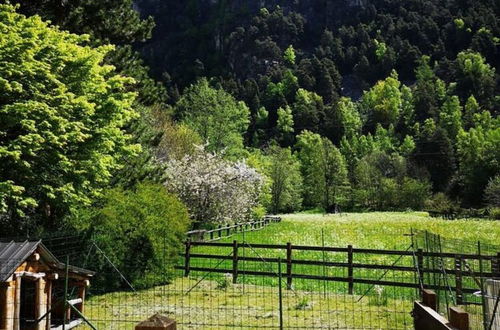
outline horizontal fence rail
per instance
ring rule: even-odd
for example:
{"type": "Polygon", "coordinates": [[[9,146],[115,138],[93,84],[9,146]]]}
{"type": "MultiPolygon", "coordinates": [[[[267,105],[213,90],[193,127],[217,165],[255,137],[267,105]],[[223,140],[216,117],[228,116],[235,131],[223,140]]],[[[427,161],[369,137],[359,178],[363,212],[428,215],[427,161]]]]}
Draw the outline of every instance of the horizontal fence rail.
{"type": "Polygon", "coordinates": [[[245,222],[232,224],[220,225],[217,228],[209,230],[193,230],[186,233],[188,240],[195,242],[204,241],[212,241],[221,239],[229,237],[234,234],[243,232],[259,230],[267,226],[272,223],[276,223],[281,222],[281,218],[276,216],[264,216],[262,220],[250,222],[245,222]]]}
{"type": "Polygon", "coordinates": [[[358,283],[365,284],[423,289],[453,290],[459,298],[463,294],[476,294],[480,288],[479,284],[467,287],[465,283],[478,283],[481,279],[490,278],[500,278],[500,254],[492,255],[487,255],[428,252],[421,249],[414,251],[384,250],[347,247],[332,247],[293,245],[289,242],[285,245],[267,244],[251,244],[252,250],[283,250],[287,258],[242,256],[238,250],[251,246],[235,241],[231,243],[215,242],[187,241],[184,255],[184,264],[176,267],[183,270],[186,277],[193,271],[224,274],[231,274],[235,284],[239,275],[278,277],[277,272],[258,269],[247,270],[239,264],[245,261],[266,264],[272,264],[283,263],[286,267],[283,277],[287,279],[287,286],[291,288],[293,279],[305,279],[348,283],[348,291],[352,294],[354,284],[358,283]],[[415,275],[415,281],[390,281],[382,279],[374,279],[362,278],[354,276],[354,270],[387,270],[411,273],[415,275]],[[411,258],[413,262],[412,266],[390,264],[353,262],[355,255],[394,256],[411,258]],[[346,255],[345,262],[295,259],[293,251],[312,251],[342,253],[346,255]],[[309,265],[323,267],[336,267],[346,269],[348,275],[340,276],[329,276],[298,273],[293,269],[298,265],[309,265]],[[440,285],[425,283],[424,279],[427,274],[434,275],[444,274],[454,277],[454,285],[440,285]],[[217,261],[232,260],[232,268],[202,267],[193,263],[193,259],[213,260],[217,261]],[[448,268],[444,267],[440,269],[426,267],[424,260],[431,257],[443,260],[449,259],[455,262],[455,268],[448,268]],[[490,271],[477,272],[462,266],[468,260],[479,260],[490,263],[490,271]],[[193,247],[211,247],[232,249],[232,253],[228,255],[205,253],[192,253],[193,247]],[[466,282],[466,278],[472,279],[466,282]]]}

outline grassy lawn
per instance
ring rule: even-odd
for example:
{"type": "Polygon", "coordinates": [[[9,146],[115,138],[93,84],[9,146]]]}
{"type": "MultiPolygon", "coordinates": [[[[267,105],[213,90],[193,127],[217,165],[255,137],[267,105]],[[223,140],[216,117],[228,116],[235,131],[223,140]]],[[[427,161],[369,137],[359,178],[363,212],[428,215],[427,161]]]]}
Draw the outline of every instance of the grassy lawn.
{"type": "Polygon", "coordinates": [[[236,235],[225,241],[239,240],[254,243],[284,244],[288,242],[297,245],[322,245],[322,230],[325,246],[345,246],[349,244],[361,248],[388,249],[406,249],[411,243],[411,238],[404,235],[410,233],[411,228],[419,230],[426,230],[441,235],[445,239],[460,239],[475,242],[479,240],[483,243],[495,244],[500,245],[500,221],[490,221],[482,219],[470,220],[446,220],[431,217],[425,212],[375,212],[371,213],[348,213],[340,215],[329,215],[300,213],[282,215],[282,223],[274,224],[259,231],[236,235]]]}
{"type": "MultiPolygon", "coordinates": [[[[203,281],[186,295],[186,293],[198,283],[195,279],[179,278],[170,284],[134,293],[112,293],[93,297],[87,301],[85,315],[100,329],[133,329],[136,324],[155,313],[167,315],[177,321],[180,329],[217,329],[232,327],[247,329],[256,328],[279,328],[279,308],[278,291],[276,287],[235,284],[230,284],[223,289],[217,281],[203,281]]],[[[284,328],[310,329],[318,328],[369,329],[412,329],[412,321],[409,312],[412,306],[411,301],[389,299],[379,300],[367,296],[356,302],[361,296],[316,292],[283,290],[283,310],[284,328]]]]}
{"type": "MultiPolygon", "coordinates": [[[[484,220],[444,220],[430,217],[425,213],[414,212],[410,213],[376,212],[372,213],[354,213],[339,215],[304,214],[282,215],[282,223],[272,224],[261,230],[237,234],[231,237],[221,240],[223,242],[240,241],[239,255],[258,258],[275,257],[286,258],[286,250],[257,249],[251,246],[256,243],[283,244],[290,242],[294,245],[307,245],[345,247],[350,244],[357,248],[409,250],[412,240],[408,235],[411,230],[425,230],[442,235],[443,251],[475,254],[477,250],[476,242],[480,240],[485,247],[489,244],[500,244],[500,222],[484,220]],[[248,242],[247,246],[240,242],[248,242]]],[[[354,268],[354,278],[379,279],[400,282],[415,282],[414,272],[392,271],[354,268]]],[[[409,256],[400,257],[391,255],[354,254],[354,263],[362,263],[404,266],[414,266],[414,258],[409,256]]],[[[301,251],[293,250],[292,259],[337,262],[347,262],[347,253],[312,251],[301,251]]],[[[347,277],[347,269],[339,267],[328,267],[309,265],[293,265],[293,273],[299,274],[347,277]]],[[[276,263],[240,261],[239,268],[249,270],[278,272],[278,267],[276,263]]],[[[231,270],[232,260],[220,262],[216,260],[192,258],[190,265],[231,270]]],[[[229,255],[233,249],[214,247],[194,247],[191,252],[224,255],[229,255]]],[[[294,280],[294,287],[303,290],[317,290],[322,287],[316,281],[306,280],[294,280]]],[[[335,281],[330,288],[336,292],[345,292],[347,284],[335,281]]],[[[398,295],[409,297],[414,295],[414,290],[399,288],[398,295]]],[[[361,294],[367,290],[367,285],[355,284],[354,293],[361,294]]],[[[465,278],[463,286],[476,287],[471,278],[465,278]]],[[[454,269],[453,259],[445,259],[446,268],[454,269]]],[[[274,285],[276,280],[267,277],[264,284],[274,285]]],[[[250,283],[256,283],[252,276],[240,280],[250,283]]],[[[222,275],[211,273],[207,278],[217,278],[222,275]]],[[[490,264],[483,263],[484,271],[489,271],[490,264]]],[[[487,246],[496,254],[498,247],[487,246]]],[[[478,272],[478,265],[470,264],[478,272]]],[[[286,266],[282,263],[283,273],[286,266]]]]}
{"type": "MultiPolygon", "coordinates": [[[[85,312],[101,329],[132,329],[136,321],[143,320],[155,313],[168,315],[180,322],[180,328],[207,329],[217,329],[234,326],[241,328],[277,328],[279,324],[278,305],[278,281],[277,277],[239,276],[237,284],[232,284],[229,275],[192,271],[188,278],[178,277],[171,284],[133,293],[120,292],[90,297],[85,312]]],[[[449,221],[429,217],[426,213],[356,213],[340,215],[301,214],[283,215],[282,223],[272,224],[261,230],[237,234],[220,241],[229,242],[236,240],[250,245],[240,245],[239,256],[286,258],[285,250],[255,249],[250,246],[255,243],[309,245],[345,247],[350,244],[356,248],[395,249],[405,250],[411,245],[410,229],[427,230],[441,235],[450,248],[459,247],[462,252],[475,253],[475,242],[479,240],[486,244],[500,244],[500,222],[483,220],[463,220],[449,221]]],[[[300,279],[294,279],[291,291],[283,289],[284,328],[407,329],[412,328],[411,316],[412,302],[416,297],[416,289],[389,286],[379,287],[366,284],[354,284],[354,295],[347,295],[347,283],[300,279]]],[[[354,269],[354,278],[379,279],[414,283],[414,274],[409,272],[362,269],[354,269]]],[[[393,264],[403,266],[413,265],[413,257],[386,256],[363,254],[355,254],[354,263],[393,264]]],[[[293,273],[327,276],[346,276],[347,268],[306,265],[293,265],[293,273]]],[[[293,251],[292,259],[346,262],[346,253],[306,251],[293,251]]],[[[266,271],[278,273],[278,263],[239,261],[239,269],[266,271]]],[[[231,270],[233,261],[229,260],[220,263],[216,260],[193,258],[190,265],[231,270]]],[[[192,253],[206,253],[230,256],[232,248],[204,247],[193,247],[192,253]]],[[[475,285],[464,278],[464,286],[475,285]]],[[[480,320],[480,311],[473,317],[480,320]]],[[[283,274],[287,266],[283,264],[282,269],[283,274]]]]}

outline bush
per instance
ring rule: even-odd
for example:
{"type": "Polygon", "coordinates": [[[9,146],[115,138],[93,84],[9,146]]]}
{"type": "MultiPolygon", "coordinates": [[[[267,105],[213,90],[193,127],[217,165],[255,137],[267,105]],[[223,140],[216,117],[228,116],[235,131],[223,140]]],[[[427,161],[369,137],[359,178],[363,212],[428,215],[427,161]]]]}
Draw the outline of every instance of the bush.
{"type": "MultiPolygon", "coordinates": [[[[190,225],[187,209],[176,197],[168,193],[162,185],[149,183],[143,183],[136,186],[134,190],[113,189],[106,192],[103,199],[102,206],[89,210],[80,210],[70,219],[70,223],[79,231],[89,231],[93,239],[115,266],[126,275],[127,279],[135,288],[142,288],[164,282],[172,277],[174,263],[182,247],[186,232],[190,225]]],[[[102,253],[95,253],[86,267],[97,272],[96,284],[110,290],[117,289],[125,285],[102,253]]]]}
{"type": "Polygon", "coordinates": [[[498,175],[493,178],[490,179],[487,186],[486,185],[485,194],[485,198],[487,202],[489,207],[499,208],[500,206],[500,175],[498,175]]]}
{"type": "Polygon", "coordinates": [[[492,208],[490,212],[490,216],[491,218],[496,220],[500,220],[500,208],[492,208]]]}
{"type": "Polygon", "coordinates": [[[425,181],[420,181],[415,179],[409,178],[405,178],[401,186],[399,193],[400,206],[403,207],[410,208],[414,210],[422,210],[424,207],[426,202],[430,196],[431,187],[429,183],[425,181]]]}
{"type": "Polygon", "coordinates": [[[446,214],[453,213],[458,211],[458,206],[454,203],[443,193],[436,193],[434,196],[425,203],[426,205],[427,210],[441,214],[446,214]]]}

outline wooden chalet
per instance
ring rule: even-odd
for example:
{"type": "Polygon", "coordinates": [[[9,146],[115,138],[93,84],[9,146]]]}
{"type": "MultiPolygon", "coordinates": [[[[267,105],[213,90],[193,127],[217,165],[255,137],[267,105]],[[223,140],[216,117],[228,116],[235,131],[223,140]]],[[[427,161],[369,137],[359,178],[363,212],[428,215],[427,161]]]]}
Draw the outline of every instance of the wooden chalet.
{"type": "Polygon", "coordinates": [[[85,291],[89,284],[94,272],[76,267],[68,266],[68,292],[70,296],[69,304],[64,304],[64,297],[66,277],[66,265],[58,260],[40,241],[26,241],[22,242],[11,241],[7,242],[0,242],[0,329],[10,330],[29,329],[43,330],[56,329],[62,329],[63,320],[66,320],[65,330],[73,328],[82,322],[78,314],[71,308],[70,304],[83,314],[84,310],[85,291]]]}

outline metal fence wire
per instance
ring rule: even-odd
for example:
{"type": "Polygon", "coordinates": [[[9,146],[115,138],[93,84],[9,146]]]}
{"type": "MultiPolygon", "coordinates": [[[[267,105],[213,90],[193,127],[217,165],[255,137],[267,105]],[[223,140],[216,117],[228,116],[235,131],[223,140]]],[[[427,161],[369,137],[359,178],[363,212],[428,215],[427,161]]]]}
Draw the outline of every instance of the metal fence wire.
{"type": "Polygon", "coordinates": [[[443,238],[442,236],[426,231],[413,231],[413,242],[416,249],[422,249],[423,251],[436,254],[425,258],[423,266],[434,272],[423,275],[423,285],[428,286],[435,286],[439,312],[446,315],[449,306],[456,305],[460,306],[469,313],[471,329],[500,329],[500,320],[499,309],[495,310],[496,299],[500,294],[498,290],[500,286],[500,245],[495,245],[456,239],[443,238]],[[437,254],[450,253],[456,254],[455,258],[443,258],[437,254]],[[477,255],[475,258],[465,258],[461,254],[477,255]]]}
{"type": "MultiPolygon", "coordinates": [[[[40,238],[45,246],[61,263],[97,271],[90,279],[90,286],[86,286],[82,296],[81,281],[64,274],[64,269],[59,269],[57,279],[52,275],[51,302],[39,300],[41,288],[36,279],[23,277],[20,306],[1,306],[0,310],[21,308],[16,320],[10,320],[19,324],[39,322],[42,312],[49,313],[42,322],[61,329],[63,324],[79,324],[81,328],[114,329],[132,329],[140,322],[157,313],[165,315],[175,320],[180,329],[266,328],[274,329],[413,329],[412,309],[414,300],[419,300],[421,287],[435,290],[438,297],[439,312],[446,316],[448,306],[463,306],[471,315],[471,329],[495,329],[499,308],[496,304],[499,263],[498,247],[447,240],[428,232],[413,231],[406,236],[406,249],[392,250],[375,250],[350,246],[297,246],[292,244],[270,245],[228,239],[215,242],[188,242],[173,265],[160,257],[160,271],[151,272],[146,268],[142,269],[144,276],[137,276],[138,269],[134,255],[129,256],[130,263],[116,264],[111,246],[104,247],[90,238],[63,234],[40,238]]],[[[16,265],[24,260],[1,259],[2,269],[10,262],[16,265]]],[[[4,274],[11,281],[15,281],[16,274],[4,274]]]]}

